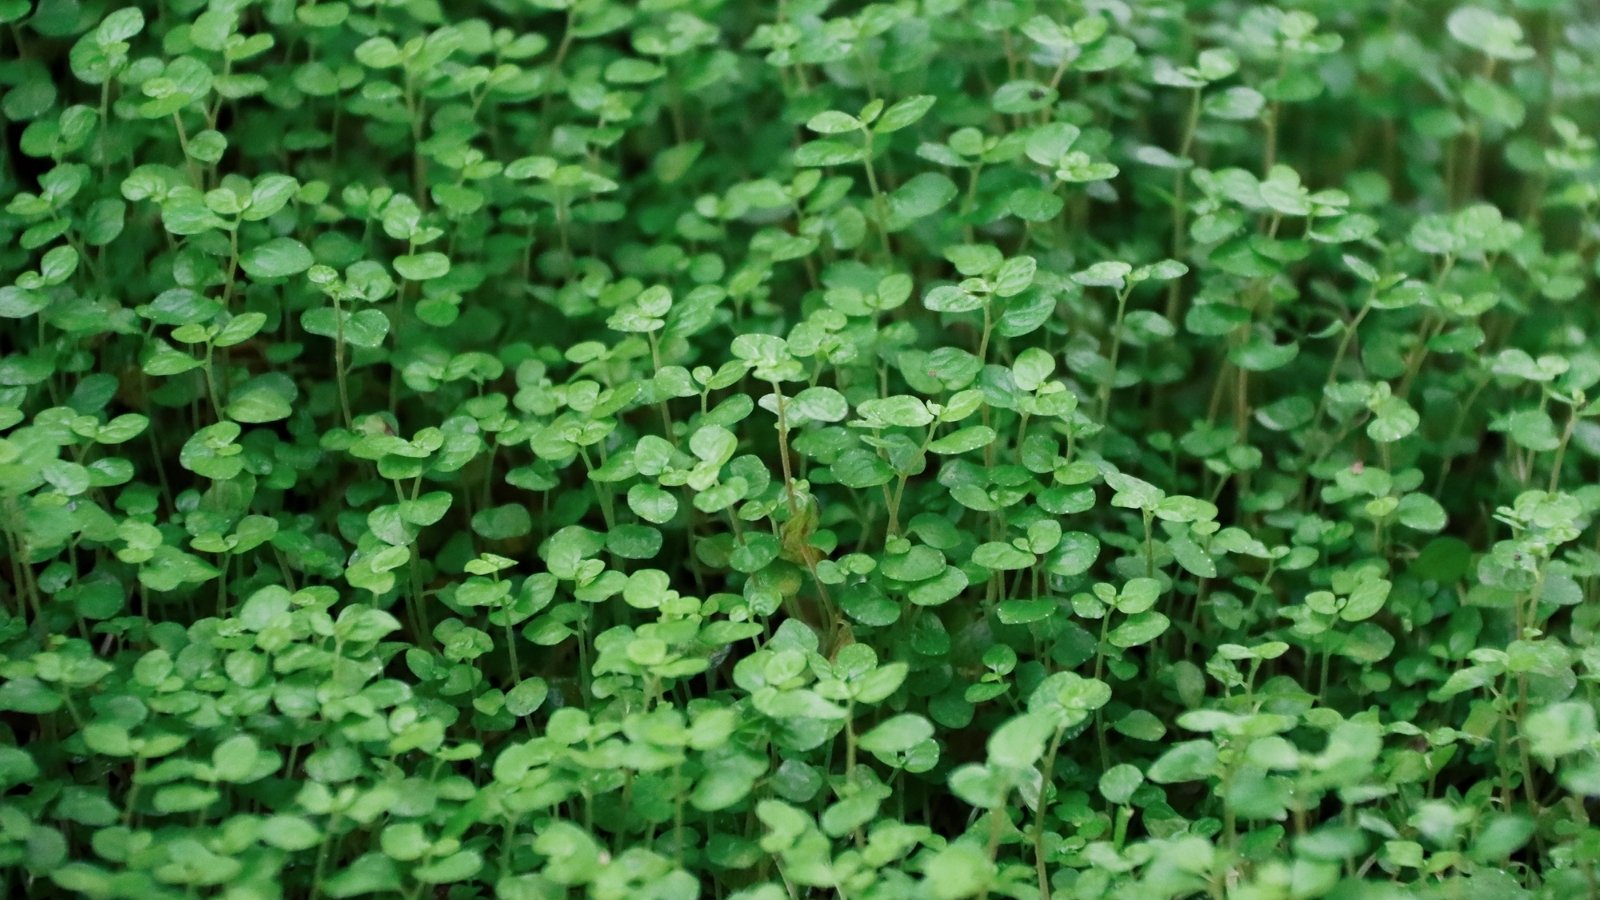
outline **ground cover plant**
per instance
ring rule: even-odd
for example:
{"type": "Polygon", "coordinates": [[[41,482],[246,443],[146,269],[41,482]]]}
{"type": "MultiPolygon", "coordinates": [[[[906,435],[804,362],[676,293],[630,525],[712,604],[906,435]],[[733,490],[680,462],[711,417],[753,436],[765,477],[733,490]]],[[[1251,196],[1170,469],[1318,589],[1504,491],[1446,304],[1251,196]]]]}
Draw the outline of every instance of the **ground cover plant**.
{"type": "Polygon", "coordinates": [[[1600,313],[1600,20],[1583,0],[1193,2],[709,0],[0,0],[0,874],[7,896],[534,898],[1347,898],[1600,896],[1600,645],[1600,313]]]}

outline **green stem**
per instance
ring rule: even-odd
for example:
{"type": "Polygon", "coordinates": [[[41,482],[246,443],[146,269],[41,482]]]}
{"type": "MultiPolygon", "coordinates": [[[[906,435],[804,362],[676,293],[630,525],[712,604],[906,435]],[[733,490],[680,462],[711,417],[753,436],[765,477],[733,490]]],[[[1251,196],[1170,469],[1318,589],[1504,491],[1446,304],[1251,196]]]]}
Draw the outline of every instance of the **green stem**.
{"type": "Polygon", "coordinates": [[[124,802],[122,821],[125,828],[132,828],[135,819],[137,806],[137,801],[141,785],[139,779],[143,772],[144,761],[142,757],[135,756],[132,763],[133,769],[129,782],[129,787],[124,802]]]}
{"type": "Polygon", "coordinates": [[[993,328],[991,305],[986,301],[983,307],[983,322],[981,335],[977,353],[980,364],[987,362],[987,352],[993,328]]]}
{"type": "Polygon", "coordinates": [[[1328,391],[1335,383],[1339,369],[1357,335],[1359,327],[1373,307],[1376,291],[1375,287],[1369,291],[1365,300],[1354,318],[1346,325],[1329,368],[1312,422],[1318,423],[1326,410],[1328,391]]]}
{"type": "MultiPolygon", "coordinates": [[[[1181,168],[1174,173],[1172,208],[1172,258],[1181,261],[1186,252],[1187,238],[1187,219],[1186,192],[1189,176],[1189,169],[1181,168]]],[[[1177,157],[1186,160],[1191,150],[1200,112],[1202,95],[1201,88],[1195,87],[1192,91],[1184,128],[1177,157]]],[[[1166,318],[1176,324],[1181,302],[1181,279],[1174,278],[1168,282],[1167,291],[1166,318]]]]}
{"type": "Polygon", "coordinates": [[[313,874],[310,896],[314,900],[323,896],[323,884],[327,867],[331,854],[334,836],[340,817],[340,812],[334,812],[330,817],[326,831],[319,847],[313,874]]]}
{"type": "Polygon", "coordinates": [[[1153,516],[1151,510],[1145,509],[1142,513],[1145,543],[1146,569],[1146,577],[1153,578],[1155,574],[1155,569],[1153,555],[1153,516]]]}
{"type": "MultiPolygon", "coordinates": [[[[989,813],[990,827],[989,838],[985,849],[987,858],[992,868],[997,860],[1002,833],[1001,820],[1005,804],[1003,803],[992,808],[989,813]]],[[[978,895],[979,900],[986,900],[990,893],[990,886],[986,883],[978,895]]]]}
{"type": "Polygon", "coordinates": [[[101,181],[105,184],[110,184],[110,153],[107,139],[111,131],[110,112],[110,93],[113,79],[107,77],[101,84],[100,97],[98,111],[99,115],[100,129],[96,139],[101,160],[101,181]]]}
{"type": "Polygon", "coordinates": [[[190,155],[190,151],[186,129],[178,112],[173,112],[172,117],[176,130],[181,152],[183,153],[187,170],[190,176],[193,186],[198,189],[204,189],[204,180],[201,172],[190,155]]]}
{"type": "Polygon", "coordinates": [[[334,352],[337,388],[346,429],[353,429],[353,418],[348,389],[345,356],[344,323],[342,306],[337,290],[333,295],[336,330],[334,352]]]}
{"type": "MultiPolygon", "coordinates": [[[[1270,103],[1265,122],[1265,135],[1263,161],[1263,178],[1276,164],[1279,134],[1279,120],[1281,101],[1274,99],[1270,103]]],[[[1287,56],[1280,51],[1278,62],[1276,82],[1281,82],[1287,71],[1287,56]]]]}
{"type": "Polygon", "coordinates": [[[892,258],[893,254],[887,227],[887,215],[883,196],[880,190],[873,162],[873,153],[874,147],[871,130],[865,130],[865,152],[863,164],[874,208],[874,222],[880,239],[882,250],[886,259],[892,258]]]}
{"type": "Polygon", "coordinates": [[[774,379],[771,384],[776,400],[779,440],[779,454],[784,483],[786,505],[791,518],[797,518],[799,514],[798,498],[796,494],[788,448],[789,432],[786,410],[786,400],[779,382],[774,379]]]}
{"type": "Polygon", "coordinates": [[[1547,489],[1551,493],[1555,493],[1559,487],[1566,451],[1575,429],[1578,419],[1578,407],[1576,403],[1569,409],[1569,416],[1560,438],[1558,446],[1554,452],[1551,471],[1547,489]]]}
{"type": "Polygon", "coordinates": [[[205,358],[203,370],[204,379],[207,387],[208,398],[216,420],[220,422],[223,418],[221,407],[221,401],[214,371],[214,346],[208,338],[205,347],[205,358]]]}
{"type": "Polygon", "coordinates": [[[520,666],[516,644],[516,636],[510,617],[507,613],[504,628],[507,642],[509,664],[511,668],[509,684],[514,687],[520,680],[520,666]]]}
{"type": "Polygon", "coordinates": [[[984,168],[984,162],[981,158],[969,171],[969,180],[959,213],[959,217],[963,222],[963,230],[968,243],[974,242],[975,233],[970,223],[966,223],[966,218],[970,215],[975,204],[981,174],[984,168]]]}
{"type": "Polygon", "coordinates": [[[1043,761],[1038,801],[1033,832],[1033,847],[1035,867],[1041,900],[1050,900],[1052,893],[1045,857],[1044,837],[1047,814],[1049,794],[1053,784],[1053,770],[1060,743],[1064,736],[1065,726],[1057,728],[1049,745],[1043,761]]]}
{"type": "Polygon", "coordinates": [[[1117,378],[1121,345],[1123,337],[1124,323],[1127,302],[1132,287],[1125,287],[1117,294],[1117,311],[1111,335],[1111,346],[1109,350],[1109,374],[1107,380],[1103,382],[1099,394],[1099,417],[1103,423],[1109,413],[1109,403],[1117,378]]]}

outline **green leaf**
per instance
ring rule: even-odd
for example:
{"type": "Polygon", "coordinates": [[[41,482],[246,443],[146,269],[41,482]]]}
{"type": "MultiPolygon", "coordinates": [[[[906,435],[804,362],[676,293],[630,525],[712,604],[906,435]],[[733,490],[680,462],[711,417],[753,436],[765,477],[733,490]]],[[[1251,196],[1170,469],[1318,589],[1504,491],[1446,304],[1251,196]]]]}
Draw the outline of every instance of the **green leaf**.
{"type": "Polygon", "coordinates": [[[818,113],[806,122],[806,127],[811,130],[823,134],[834,134],[847,133],[860,130],[864,127],[858,118],[842,112],[830,110],[818,113]]]}
{"type": "Polygon", "coordinates": [[[240,259],[240,266],[253,278],[286,278],[303,272],[310,268],[314,261],[311,251],[297,240],[279,237],[271,239],[244,252],[240,259]]]}
{"type": "Polygon", "coordinates": [[[343,898],[400,891],[401,877],[391,861],[377,853],[369,853],[355,859],[352,863],[334,872],[329,877],[325,887],[330,897],[343,898]]]}
{"type": "Polygon", "coordinates": [[[995,91],[992,100],[993,109],[997,112],[1006,115],[1020,115],[1035,112],[1048,107],[1054,103],[1057,97],[1057,90],[1038,82],[1029,80],[1015,80],[1005,84],[995,91]]]}
{"type": "Polygon", "coordinates": [[[628,507],[642,519],[655,524],[664,524],[672,520],[678,512],[679,504],[675,497],[658,487],[647,484],[638,484],[630,488],[627,495],[628,507]]]}
{"type": "Polygon", "coordinates": [[[1476,6],[1464,6],[1453,10],[1446,22],[1447,30],[1456,40],[1493,58],[1505,60],[1520,60],[1530,58],[1535,51],[1523,44],[1523,30],[1515,19],[1476,6]]]}
{"type": "Polygon", "coordinates": [[[249,734],[234,735],[216,746],[212,754],[213,766],[217,779],[225,782],[236,783],[252,780],[256,776],[261,749],[255,738],[249,734]]]}
{"type": "Polygon", "coordinates": [[[1064,577],[1076,576],[1088,571],[1098,557],[1101,547],[1099,540],[1092,535],[1085,532],[1064,532],[1062,538],[1048,560],[1047,568],[1052,574],[1064,577]]]}
{"type": "Polygon", "coordinates": [[[737,439],[731,431],[718,425],[708,425],[697,430],[690,438],[689,447],[696,457],[707,463],[719,466],[731,459],[737,447],[737,439]]]}
{"type": "Polygon", "coordinates": [[[1165,751],[1147,770],[1146,774],[1151,781],[1160,784],[1168,784],[1203,780],[1213,775],[1218,762],[1218,750],[1210,740],[1196,740],[1176,744],[1165,751]]]}
{"type": "Polygon", "coordinates": [[[260,834],[262,841],[272,847],[292,852],[304,851],[316,846],[320,841],[322,836],[316,825],[302,817],[294,815],[275,815],[267,818],[262,822],[260,834]]]}
{"type": "Polygon", "coordinates": [[[934,734],[934,727],[925,717],[914,714],[902,714],[887,719],[860,736],[857,743],[861,748],[880,757],[888,757],[907,752],[923,742],[932,738],[934,734]]]}
{"type": "Polygon", "coordinates": [[[987,744],[989,760],[993,765],[1007,769],[1031,768],[1044,754],[1053,729],[1048,720],[1041,715],[1026,714],[1010,719],[996,729],[989,739],[987,744]]]}
{"type": "Polygon", "coordinates": [[[442,253],[432,251],[423,253],[404,255],[394,258],[394,270],[402,277],[411,281],[424,281],[440,278],[449,273],[451,267],[449,258],[442,253]]]}
{"type": "Polygon", "coordinates": [[[940,285],[931,290],[924,296],[924,306],[931,311],[951,313],[971,312],[983,308],[985,302],[983,297],[953,285],[940,285]]]}
{"type": "Polygon", "coordinates": [[[896,102],[885,110],[872,126],[874,133],[883,134],[902,129],[920,120],[934,105],[936,98],[932,95],[916,95],[896,102]]]}
{"type": "Polygon", "coordinates": [[[945,604],[959,596],[969,586],[969,580],[961,570],[953,567],[946,569],[936,577],[926,582],[919,584],[908,591],[907,598],[916,606],[937,606],[945,604]]]}
{"type": "Polygon", "coordinates": [[[1116,491],[1111,499],[1111,504],[1116,507],[1154,511],[1165,499],[1164,492],[1144,480],[1119,472],[1110,472],[1105,475],[1106,483],[1116,491]]]}
{"type": "Polygon", "coordinates": [[[1169,618],[1159,612],[1149,611],[1134,615],[1109,633],[1108,640],[1114,646],[1125,649],[1150,643],[1167,631],[1170,624],[1169,618]]]}
{"type": "Polygon", "coordinates": [[[1266,372],[1281,368],[1295,359],[1299,352],[1298,344],[1291,342],[1279,345],[1273,343],[1266,337],[1254,332],[1244,343],[1229,351],[1228,357],[1231,362],[1243,369],[1254,372],[1266,372]]]}
{"type": "Polygon", "coordinates": [[[549,685],[543,678],[533,677],[521,681],[505,694],[505,710],[513,716],[525,716],[530,715],[543,705],[549,694],[549,685]]]}
{"type": "Polygon", "coordinates": [[[526,507],[520,504],[509,504],[481,510],[474,514],[471,523],[473,531],[489,540],[506,540],[527,535],[531,532],[533,525],[531,516],[526,507]]]}
{"type": "Polygon", "coordinates": [[[229,399],[225,412],[230,419],[237,422],[256,424],[276,421],[287,418],[292,414],[294,402],[298,393],[297,387],[287,375],[280,373],[272,373],[254,378],[234,390],[229,399]]]}
{"type": "Polygon", "coordinates": [[[955,900],[981,895],[996,876],[996,865],[984,853],[982,848],[966,842],[956,842],[948,845],[930,857],[924,865],[924,891],[936,900],[955,900]]]}
{"type": "Polygon", "coordinates": [[[954,455],[973,451],[993,443],[998,437],[997,432],[986,426],[976,425],[956,430],[928,444],[928,451],[940,455],[954,455]]]}
{"type": "Polygon", "coordinates": [[[996,571],[1016,570],[1032,566],[1038,560],[1033,554],[1017,548],[1010,544],[998,542],[988,542],[978,546],[973,552],[972,558],[974,563],[996,571]]]}
{"type": "Polygon", "coordinates": [[[903,395],[893,397],[869,399],[858,405],[858,411],[867,422],[886,426],[893,426],[909,428],[921,428],[933,422],[934,418],[924,402],[915,397],[903,395]]]}
{"type": "Polygon", "coordinates": [[[852,687],[852,695],[856,702],[870,705],[882,702],[895,692],[904,682],[909,670],[908,664],[901,662],[884,664],[863,676],[852,687]]]}
{"type": "Polygon", "coordinates": [[[1370,438],[1380,443],[1391,443],[1405,438],[1415,430],[1420,422],[1420,416],[1404,399],[1394,396],[1389,396],[1372,406],[1374,417],[1365,430],[1370,438]]]}
{"type": "Polygon", "coordinates": [[[465,881],[475,875],[483,866],[482,856],[475,850],[462,850],[414,869],[413,874],[417,880],[425,884],[444,884],[465,881]]]}
{"type": "Polygon", "coordinates": [[[1135,766],[1126,763],[1113,766],[1102,774],[1099,780],[1099,790],[1108,802],[1117,805],[1124,805],[1128,803],[1136,790],[1143,784],[1144,774],[1135,766]]]}
{"type": "Polygon", "coordinates": [[[1531,713],[1521,728],[1521,732],[1529,742],[1529,751],[1541,759],[1548,761],[1594,749],[1600,742],[1600,730],[1597,730],[1595,709],[1590,703],[1578,701],[1565,701],[1545,706],[1531,713]]]}
{"type": "Polygon", "coordinates": [[[226,347],[235,346],[248,340],[260,332],[267,322],[266,314],[258,312],[246,312],[231,318],[222,328],[212,340],[212,344],[217,347],[226,347]]]}
{"type": "Polygon", "coordinates": [[[1007,600],[999,604],[996,611],[998,619],[1004,624],[1013,625],[1027,624],[1042,621],[1050,617],[1056,611],[1056,604],[1053,600],[1041,598],[1026,600],[1007,600]]]}
{"type": "Polygon", "coordinates": [[[1390,593],[1392,583],[1383,579],[1371,579],[1364,582],[1351,593],[1346,603],[1340,610],[1340,618],[1348,622],[1362,621],[1371,617],[1382,609],[1390,593]]]}
{"type": "Polygon", "coordinates": [[[50,299],[47,294],[13,286],[0,286],[0,318],[22,319],[37,314],[49,305],[50,299]]]}
{"type": "Polygon", "coordinates": [[[808,419],[824,422],[837,422],[847,417],[849,408],[848,403],[843,395],[833,388],[819,386],[805,389],[796,395],[791,402],[795,412],[808,419]]]}
{"type": "Polygon", "coordinates": [[[864,152],[861,147],[834,140],[815,140],[802,145],[794,152],[794,165],[807,168],[814,167],[839,166],[857,162],[864,158],[864,152]]]}
{"type": "Polygon", "coordinates": [[[994,291],[996,296],[1003,297],[1015,296],[1028,288],[1034,280],[1037,264],[1033,257],[1021,256],[1006,260],[994,274],[994,291]]]}
{"type": "Polygon", "coordinates": [[[1430,496],[1413,492],[1400,499],[1396,512],[1398,520],[1407,527],[1420,531],[1436,533],[1444,529],[1448,521],[1444,507],[1430,496]]]}
{"type": "Polygon", "coordinates": [[[1121,288],[1125,280],[1133,271],[1132,267],[1126,263],[1118,261],[1097,262],[1088,268],[1071,276],[1074,281],[1085,286],[1121,288]]]}
{"type": "Polygon", "coordinates": [[[888,198],[894,228],[898,231],[918,219],[930,216],[950,203],[957,195],[958,191],[954,182],[941,173],[926,172],[915,175],[890,194],[888,198]]]}
{"type": "Polygon", "coordinates": [[[300,319],[301,326],[309,333],[335,339],[342,335],[344,342],[352,346],[368,349],[382,346],[390,330],[390,321],[383,311],[369,308],[352,313],[347,310],[336,312],[332,307],[319,307],[303,312],[300,319]]]}

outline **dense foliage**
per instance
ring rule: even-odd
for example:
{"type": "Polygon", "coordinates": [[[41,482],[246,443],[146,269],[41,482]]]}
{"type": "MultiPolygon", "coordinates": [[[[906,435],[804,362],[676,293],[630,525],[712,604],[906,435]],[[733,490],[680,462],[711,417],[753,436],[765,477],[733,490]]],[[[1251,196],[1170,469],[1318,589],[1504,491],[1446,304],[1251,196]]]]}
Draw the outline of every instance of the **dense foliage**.
{"type": "Polygon", "coordinates": [[[1600,22],[1588,1],[1164,0],[638,0],[0,0],[0,553],[0,875],[10,896],[786,898],[1600,896],[1600,644],[1599,342],[1600,22]]]}

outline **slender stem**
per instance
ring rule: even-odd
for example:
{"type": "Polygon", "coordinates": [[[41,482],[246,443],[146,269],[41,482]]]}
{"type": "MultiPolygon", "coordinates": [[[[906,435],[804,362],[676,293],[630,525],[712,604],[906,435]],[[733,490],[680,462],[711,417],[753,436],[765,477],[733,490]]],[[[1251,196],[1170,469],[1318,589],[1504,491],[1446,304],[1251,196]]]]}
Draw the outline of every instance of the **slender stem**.
{"type": "Polygon", "coordinates": [[[137,811],[137,801],[141,785],[140,779],[143,773],[144,759],[135,755],[132,764],[132,773],[129,780],[129,786],[124,801],[122,821],[124,827],[132,827],[137,811]]]}
{"type": "MultiPolygon", "coordinates": [[[[1186,192],[1189,176],[1189,168],[1179,168],[1174,174],[1172,209],[1172,258],[1181,261],[1186,252],[1187,240],[1187,219],[1186,192]]],[[[1201,88],[1197,87],[1192,90],[1183,133],[1177,156],[1186,161],[1191,150],[1200,112],[1202,95],[1201,88]]],[[[1175,278],[1168,282],[1167,291],[1166,318],[1175,323],[1180,308],[1182,279],[1175,278]]]]}
{"type": "Polygon", "coordinates": [[[1559,486],[1565,455],[1570,441],[1573,435],[1578,419],[1578,408],[1575,403],[1569,410],[1569,415],[1553,457],[1551,471],[1547,489],[1551,493],[1555,493],[1559,486]]]}
{"type": "Polygon", "coordinates": [[[110,183],[110,153],[107,139],[111,131],[110,124],[110,93],[113,79],[107,78],[102,82],[98,109],[100,129],[96,139],[101,160],[101,177],[102,183],[110,183]]]}
{"type": "Polygon", "coordinates": [[[240,256],[238,230],[237,221],[230,232],[230,255],[224,290],[223,303],[225,307],[231,302],[234,292],[240,256]]]}
{"type": "MultiPolygon", "coordinates": [[[[573,3],[568,7],[562,29],[562,36],[550,66],[550,71],[554,74],[544,94],[541,105],[540,118],[546,121],[550,121],[550,107],[558,88],[562,86],[561,79],[562,66],[571,48],[573,40],[573,24],[579,4],[573,3]]],[[[553,134],[553,130],[546,129],[547,135],[553,134]]]]}
{"type": "Polygon", "coordinates": [[[673,768],[674,796],[674,813],[673,817],[674,833],[674,840],[673,851],[675,863],[680,870],[684,863],[684,849],[685,803],[689,792],[684,786],[680,784],[682,763],[680,763],[673,768]]]}
{"type": "MultiPolygon", "coordinates": [[[[600,507],[603,519],[609,532],[615,526],[615,513],[611,489],[608,484],[597,482],[595,486],[595,491],[600,507]]],[[[591,481],[595,467],[585,447],[579,446],[579,456],[591,481]]]]}
{"type": "Polygon", "coordinates": [[[784,482],[786,503],[790,517],[795,519],[799,514],[798,500],[795,489],[788,449],[788,437],[789,431],[786,413],[786,400],[779,382],[774,379],[771,383],[776,400],[779,438],[779,453],[784,482]]]}
{"type": "MultiPolygon", "coordinates": [[[[986,847],[986,856],[992,866],[997,860],[1002,833],[1001,818],[1006,804],[1002,803],[991,808],[989,812],[990,829],[988,841],[986,847]]],[[[978,895],[979,900],[987,900],[990,893],[990,886],[986,883],[978,895]]]]}
{"type": "Polygon", "coordinates": [[[1041,900],[1050,900],[1052,892],[1045,856],[1044,838],[1047,815],[1049,793],[1053,785],[1053,770],[1060,743],[1064,735],[1065,727],[1057,727],[1043,761],[1038,803],[1035,812],[1033,847],[1035,866],[1041,900]]]}
{"type": "MultiPolygon", "coordinates": [[[[1093,673],[1094,680],[1098,681],[1102,679],[1105,659],[1105,647],[1109,636],[1111,614],[1112,610],[1108,607],[1102,613],[1100,630],[1096,648],[1093,673]]],[[[1095,717],[1095,724],[1101,771],[1110,768],[1108,747],[1103,718],[1097,710],[1095,717]]]]}
{"type": "Polygon", "coordinates": [[[203,190],[204,184],[202,173],[191,157],[186,129],[178,112],[173,112],[172,117],[176,130],[181,151],[184,155],[186,167],[194,187],[203,190]]]}
{"type": "Polygon", "coordinates": [[[975,204],[981,174],[984,168],[984,162],[981,158],[969,171],[969,180],[959,213],[959,217],[963,222],[963,229],[966,239],[970,244],[975,238],[975,234],[971,224],[966,222],[966,218],[970,215],[975,204]]]}
{"type": "MultiPolygon", "coordinates": [[[[1263,177],[1276,165],[1279,137],[1279,121],[1281,100],[1275,99],[1270,102],[1265,121],[1265,147],[1263,157],[1263,177]]],[[[1288,61],[1287,55],[1280,51],[1276,79],[1274,87],[1281,88],[1281,83],[1286,74],[1288,61]]]]}
{"type": "Polygon", "coordinates": [[[310,896],[315,899],[324,896],[323,889],[323,883],[335,835],[335,831],[340,818],[340,813],[335,811],[330,818],[326,832],[319,847],[313,874],[310,896]]]}
{"type": "Polygon", "coordinates": [[[980,363],[986,362],[988,348],[993,328],[992,313],[990,303],[985,302],[983,308],[983,325],[977,355],[980,363]]]}
{"type": "Polygon", "coordinates": [[[1126,805],[1117,807],[1113,831],[1113,846],[1119,853],[1125,847],[1127,832],[1133,816],[1133,807],[1126,805]]]}
{"type": "Polygon", "coordinates": [[[426,158],[422,150],[425,113],[425,102],[417,97],[414,76],[408,71],[406,75],[403,96],[409,119],[411,133],[413,190],[419,210],[424,214],[428,212],[430,199],[427,188],[426,178],[427,172],[426,158]]]}
{"type": "Polygon", "coordinates": [[[521,671],[516,644],[516,636],[508,611],[502,611],[506,615],[504,628],[506,636],[509,662],[511,669],[511,677],[509,683],[514,687],[520,680],[521,671]]]}
{"type": "Polygon", "coordinates": [[[1123,336],[1126,307],[1131,287],[1125,287],[1117,294],[1117,311],[1111,335],[1111,346],[1109,350],[1109,374],[1107,380],[1102,383],[1099,394],[1099,417],[1103,421],[1108,417],[1110,400],[1117,378],[1120,352],[1123,336]]]}
{"type": "MultiPolygon", "coordinates": [[[[900,531],[898,514],[903,498],[908,476],[902,473],[898,477],[895,489],[889,500],[889,535],[898,535],[900,531]]],[[[938,427],[939,422],[935,421],[930,425],[925,438],[918,452],[918,460],[924,457],[938,427]]]]}
{"type": "Polygon", "coordinates": [[[1466,421],[1478,397],[1491,380],[1491,376],[1486,373],[1478,381],[1476,385],[1459,406],[1454,423],[1447,439],[1440,445],[1443,449],[1443,457],[1435,481],[1433,495],[1436,499],[1440,496],[1456,455],[1450,450],[1466,425],[1466,421]]]}
{"type": "MultiPolygon", "coordinates": [[[[673,427],[671,414],[666,398],[662,396],[657,405],[659,414],[662,421],[663,435],[675,448],[678,444],[678,439],[673,427]]],[[[660,340],[654,331],[647,335],[650,349],[653,368],[658,375],[661,369],[660,340]]]]}
{"type": "MultiPolygon", "coordinates": [[[[1482,140],[1482,123],[1475,118],[1468,123],[1461,163],[1454,172],[1455,180],[1445,186],[1453,192],[1455,203],[1459,205],[1477,192],[1480,182],[1479,163],[1482,140]]],[[[1497,61],[1494,57],[1485,54],[1481,74],[1482,79],[1487,83],[1493,82],[1497,61]]]]}
{"type": "Polygon", "coordinates": [[[344,422],[347,429],[353,428],[353,417],[349,398],[345,360],[344,319],[341,301],[337,291],[333,295],[336,331],[334,353],[337,386],[344,422]]]}
{"type": "Polygon", "coordinates": [[[232,558],[232,553],[224,553],[222,557],[218,591],[218,616],[225,619],[228,614],[229,580],[232,558]]]}
{"type": "Polygon", "coordinates": [[[864,131],[865,139],[865,152],[863,164],[874,208],[874,221],[885,257],[889,258],[893,256],[887,225],[887,215],[884,199],[880,190],[873,163],[873,155],[874,147],[871,129],[864,131]]]}
{"type": "Polygon", "coordinates": [[[1154,578],[1155,570],[1153,556],[1153,513],[1147,509],[1142,512],[1145,542],[1146,570],[1146,577],[1154,578]]]}
{"type": "Polygon", "coordinates": [[[208,338],[205,347],[205,357],[203,373],[212,410],[217,421],[222,421],[221,401],[214,371],[214,355],[215,347],[208,338]]]}
{"type": "Polygon", "coordinates": [[[853,703],[847,700],[846,706],[845,727],[844,731],[846,740],[846,766],[845,779],[847,784],[853,785],[857,761],[857,738],[854,727],[853,718],[853,703]]]}

